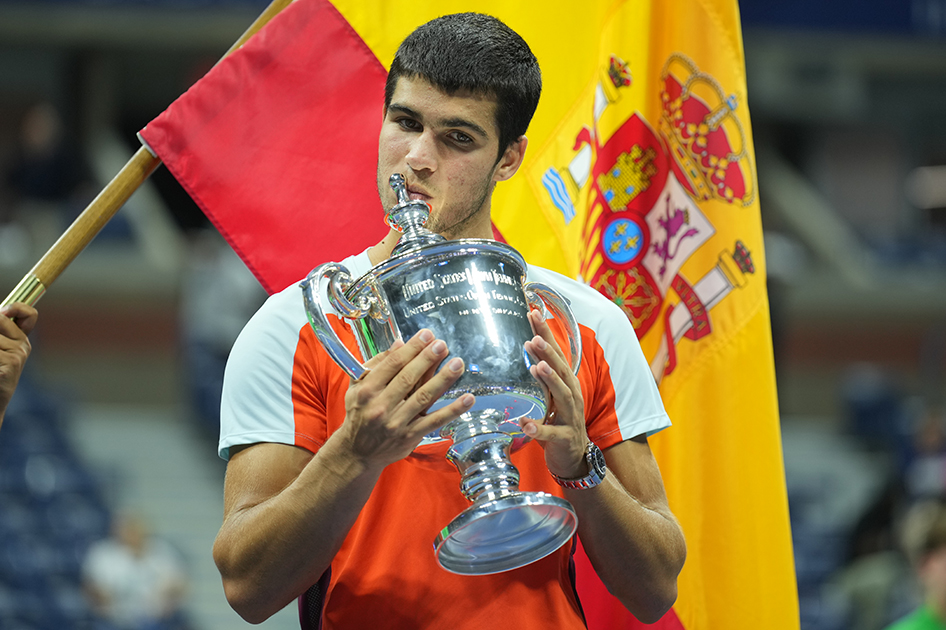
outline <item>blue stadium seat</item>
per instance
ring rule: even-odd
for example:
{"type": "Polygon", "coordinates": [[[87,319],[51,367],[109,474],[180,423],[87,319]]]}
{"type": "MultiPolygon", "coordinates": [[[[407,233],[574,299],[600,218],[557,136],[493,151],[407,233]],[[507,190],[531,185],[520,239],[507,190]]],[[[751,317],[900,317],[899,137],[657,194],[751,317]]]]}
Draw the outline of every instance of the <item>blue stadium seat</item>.
{"type": "Polygon", "coordinates": [[[0,630],[117,630],[111,626],[94,618],[81,590],[81,565],[90,544],[108,534],[110,514],[101,497],[100,484],[71,448],[60,422],[64,409],[62,402],[25,378],[8,409],[0,435],[0,630]]]}

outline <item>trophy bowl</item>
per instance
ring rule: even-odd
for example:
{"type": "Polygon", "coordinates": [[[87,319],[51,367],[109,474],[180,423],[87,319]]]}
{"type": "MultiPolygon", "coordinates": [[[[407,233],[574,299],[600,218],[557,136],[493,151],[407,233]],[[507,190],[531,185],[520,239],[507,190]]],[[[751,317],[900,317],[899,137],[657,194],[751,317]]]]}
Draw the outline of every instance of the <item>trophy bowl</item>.
{"type": "Polygon", "coordinates": [[[408,339],[425,327],[447,343],[451,355],[464,359],[465,372],[430,410],[434,410],[469,392],[477,398],[472,408],[440,430],[440,437],[453,440],[446,457],[461,474],[460,490],[473,504],[446,525],[435,538],[434,549],[440,566],[454,573],[480,575],[518,568],[552,553],[571,538],[577,527],[577,516],[568,501],[548,493],[519,491],[519,473],[510,460],[510,452],[527,442],[520,425],[521,418],[544,418],[548,405],[546,390],[528,371],[535,360],[524,349],[524,342],[535,336],[527,316],[532,307],[551,313],[566,325],[572,369],[577,371],[581,353],[579,329],[565,299],[546,284],[525,281],[527,265],[521,255],[509,245],[486,239],[445,240],[422,227],[430,210],[424,202],[409,200],[400,175],[391,176],[400,202],[388,212],[388,222],[403,234],[391,257],[355,280],[344,266],[331,262],[315,268],[301,285],[308,319],[319,341],[336,363],[356,380],[366,371],[363,365],[340,341],[326,318],[323,298],[350,324],[365,361],[389,348],[398,339],[408,339]]]}

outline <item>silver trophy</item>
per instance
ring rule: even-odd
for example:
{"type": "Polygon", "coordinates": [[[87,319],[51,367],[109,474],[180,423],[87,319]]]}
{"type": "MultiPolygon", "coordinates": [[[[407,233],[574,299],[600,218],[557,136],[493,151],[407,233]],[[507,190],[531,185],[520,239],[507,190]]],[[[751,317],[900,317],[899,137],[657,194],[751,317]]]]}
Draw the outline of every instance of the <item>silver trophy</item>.
{"type": "Polygon", "coordinates": [[[525,283],[526,263],[518,252],[506,244],[486,239],[448,240],[424,228],[430,210],[426,202],[410,200],[401,174],[389,178],[399,202],[387,212],[387,223],[403,233],[390,258],[355,280],[341,264],[329,263],[315,268],[301,285],[309,322],[329,356],[355,380],[365,373],[364,365],[340,341],[325,316],[323,297],[350,323],[365,361],[426,327],[449,345],[450,357],[462,357],[466,371],[430,410],[434,410],[469,392],[476,396],[475,406],[442,429],[438,437],[453,440],[446,457],[461,473],[460,491],[473,503],[442,529],[433,543],[439,565],[454,573],[476,575],[495,573],[521,567],[552,553],[571,538],[577,527],[577,516],[568,501],[544,492],[519,491],[519,473],[510,460],[510,453],[527,441],[520,427],[521,418],[543,419],[549,406],[545,389],[528,371],[535,359],[524,351],[524,342],[535,336],[527,317],[531,307],[550,312],[568,328],[571,368],[577,372],[581,353],[579,329],[565,299],[549,286],[535,282],[525,283]]]}

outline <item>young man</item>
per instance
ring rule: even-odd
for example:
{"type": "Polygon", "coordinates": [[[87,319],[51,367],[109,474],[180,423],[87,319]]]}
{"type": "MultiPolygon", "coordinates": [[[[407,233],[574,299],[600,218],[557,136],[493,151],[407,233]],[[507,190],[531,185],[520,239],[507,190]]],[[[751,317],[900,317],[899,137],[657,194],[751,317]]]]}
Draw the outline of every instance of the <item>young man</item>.
{"type": "MultiPolygon", "coordinates": [[[[458,472],[443,458],[449,443],[422,443],[422,439],[468,409],[474,400],[469,393],[433,413],[423,413],[464,371],[458,358],[426,378],[450,351],[427,330],[369,361],[370,372],[353,382],[326,355],[307,324],[299,289],[294,286],[270,298],[235,344],[225,377],[220,452],[229,461],[225,492],[225,515],[213,552],[231,605],[248,621],[260,622],[299,596],[304,625],[327,628],[482,628],[502,623],[521,628],[584,628],[570,572],[571,543],[527,567],[488,576],[458,576],[438,567],[431,545],[435,533],[469,504],[460,492],[458,472]]],[[[536,335],[524,348],[540,361],[531,371],[550,391],[554,413],[545,419],[524,420],[523,431],[535,441],[512,455],[523,489],[551,492],[568,499],[577,511],[581,541],[606,586],[642,621],[654,622],[672,605],[685,552],[682,533],[668,506],[659,472],[645,436],[670,425],[633,330],[621,311],[591,289],[551,272],[531,267],[528,275],[553,285],[569,299],[582,328],[583,354],[579,376],[573,375],[547,324],[530,315],[536,335]],[[589,454],[601,446],[608,466],[603,478],[590,470],[589,454]],[[560,487],[555,478],[586,481],[591,488],[560,487]]],[[[491,238],[490,204],[494,185],[515,175],[528,144],[524,134],[538,102],[541,80],[537,62],[523,39],[496,19],[476,13],[442,17],[418,28],[400,46],[388,78],[378,160],[378,188],[385,208],[396,202],[387,182],[393,172],[404,174],[411,198],[425,200],[432,208],[429,228],[449,238],[491,238]]],[[[376,246],[343,262],[356,277],[390,256],[399,235],[392,231],[376,246]]],[[[351,333],[337,326],[343,341],[352,342],[351,333]]]]}

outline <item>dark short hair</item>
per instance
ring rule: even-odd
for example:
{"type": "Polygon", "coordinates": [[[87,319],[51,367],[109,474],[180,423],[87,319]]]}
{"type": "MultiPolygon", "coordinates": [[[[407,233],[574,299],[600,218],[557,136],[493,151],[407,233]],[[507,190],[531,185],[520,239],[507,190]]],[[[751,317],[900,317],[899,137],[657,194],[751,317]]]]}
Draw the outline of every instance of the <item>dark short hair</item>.
{"type": "Polygon", "coordinates": [[[911,506],[903,518],[901,525],[901,540],[904,550],[911,561],[918,565],[930,554],[946,547],[946,502],[941,498],[920,501],[911,506]]]}
{"type": "Polygon", "coordinates": [[[946,506],[940,501],[938,505],[938,509],[932,518],[922,540],[921,553],[926,554],[936,551],[942,548],[946,547],[946,506]]]}
{"type": "Polygon", "coordinates": [[[460,13],[437,18],[418,27],[399,46],[387,77],[385,89],[385,109],[390,105],[398,79],[421,77],[448,94],[463,90],[497,99],[496,121],[499,132],[499,158],[506,148],[525,133],[538,104],[541,88],[541,75],[537,60],[524,40],[515,32],[495,17],[477,13],[460,13]]]}

